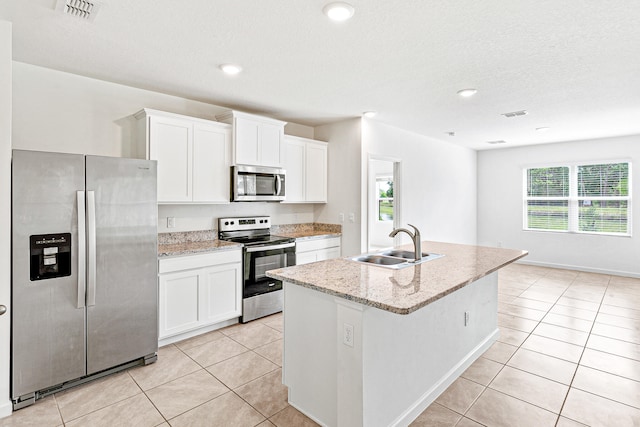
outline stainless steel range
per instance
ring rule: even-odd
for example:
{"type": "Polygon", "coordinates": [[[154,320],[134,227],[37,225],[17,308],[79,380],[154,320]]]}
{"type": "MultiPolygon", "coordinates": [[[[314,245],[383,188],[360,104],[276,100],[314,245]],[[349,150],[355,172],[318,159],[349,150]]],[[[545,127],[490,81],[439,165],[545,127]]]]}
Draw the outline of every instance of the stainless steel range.
{"type": "Polygon", "coordinates": [[[266,271],[295,265],[295,239],[291,238],[275,236],[270,234],[271,220],[266,216],[258,217],[218,218],[219,239],[243,244],[243,313],[241,319],[242,323],[282,311],[283,299],[282,282],[266,276],[266,271]]]}

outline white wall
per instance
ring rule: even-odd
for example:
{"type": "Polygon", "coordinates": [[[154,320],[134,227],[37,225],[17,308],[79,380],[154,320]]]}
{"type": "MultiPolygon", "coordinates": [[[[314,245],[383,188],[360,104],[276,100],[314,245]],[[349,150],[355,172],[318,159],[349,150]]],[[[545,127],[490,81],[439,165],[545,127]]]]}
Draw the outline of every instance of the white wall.
{"type": "MultiPolygon", "coordinates": [[[[11,155],[12,79],[12,30],[11,23],[4,21],[0,21],[0,305],[4,305],[10,309],[10,280],[11,258],[10,254],[11,212],[11,155]]],[[[0,317],[0,418],[9,415],[11,411],[11,403],[9,399],[10,345],[10,311],[0,317]]]]}
{"type": "Polygon", "coordinates": [[[640,159],[640,135],[631,136],[549,144],[516,148],[482,151],[478,155],[478,241],[480,245],[496,246],[500,241],[502,246],[528,250],[529,254],[522,262],[552,266],[626,275],[640,275],[640,239],[635,232],[633,237],[622,237],[576,234],[522,231],[523,203],[522,169],[530,165],[563,162],[631,159],[635,167],[632,173],[632,220],[636,230],[640,229],[640,205],[637,191],[640,187],[640,170],[637,163],[640,159]]]}
{"type": "Polygon", "coordinates": [[[328,142],[328,203],[324,205],[316,205],[315,216],[317,222],[338,223],[342,224],[342,255],[347,256],[361,253],[361,211],[362,154],[361,149],[361,119],[350,119],[341,122],[315,127],[315,134],[316,139],[328,142]],[[345,217],[345,221],[341,223],[339,219],[341,212],[345,217]],[[354,217],[354,223],[348,219],[351,213],[354,217]]]}
{"type": "Polygon", "coordinates": [[[272,225],[314,222],[314,204],[288,204],[257,202],[241,202],[218,205],[158,205],[158,231],[162,233],[167,232],[201,230],[217,229],[217,219],[221,217],[248,216],[266,215],[272,216],[272,225]],[[167,217],[175,217],[176,228],[167,228],[167,217]]]}
{"type": "MultiPolygon", "coordinates": [[[[393,157],[401,159],[402,167],[400,180],[401,212],[404,228],[409,222],[420,229],[423,240],[442,241],[466,244],[476,244],[476,151],[438,141],[372,120],[363,119],[362,135],[364,155],[376,155],[393,157]]],[[[404,243],[411,242],[402,234],[404,243]]],[[[389,238],[389,246],[393,244],[393,239],[389,238]]],[[[426,252],[430,249],[422,247],[426,252]]]]}
{"type": "MultiPolygon", "coordinates": [[[[215,119],[215,115],[229,109],[222,107],[150,91],[85,77],[18,62],[13,62],[13,148],[124,157],[135,155],[133,137],[135,120],[130,116],[144,107],[207,119],[215,119]]],[[[159,207],[159,232],[212,229],[218,217],[240,215],[272,215],[274,224],[314,222],[314,205],[287,205],[260,203],[236,203],[228,205],[168,205],[159,207]],[[176,217],[176,228],[166,229],[166,217],[176,217]]],[[[287,134],[310,138],[314,136],[314,128],[290,122],[285,128],[287,134]]]]}

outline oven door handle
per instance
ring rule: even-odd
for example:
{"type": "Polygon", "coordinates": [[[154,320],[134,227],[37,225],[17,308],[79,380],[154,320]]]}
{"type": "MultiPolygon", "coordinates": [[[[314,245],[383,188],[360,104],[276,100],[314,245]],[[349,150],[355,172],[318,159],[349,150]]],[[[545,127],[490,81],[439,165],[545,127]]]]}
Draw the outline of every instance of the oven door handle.
{"type": "Polygon", "coordinates": [[[275,245],[264,245],[258,246],[246,247],[246,251],[247,253],[273,250],[295,247],[295,242],[289,242],[291,243],[287,243],[275,245]]]}

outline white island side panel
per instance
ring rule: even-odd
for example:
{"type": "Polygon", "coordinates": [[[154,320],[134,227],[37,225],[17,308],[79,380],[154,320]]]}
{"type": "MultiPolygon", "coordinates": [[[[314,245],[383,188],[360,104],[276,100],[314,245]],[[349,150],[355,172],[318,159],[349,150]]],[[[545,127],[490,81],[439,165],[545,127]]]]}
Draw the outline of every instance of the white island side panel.
{"type": "MultiPolygon", "coordinates": [[[[284,383],[289,387],[290,403],[320,424],[328,426],[374,426],[407,425],[414,419],[497,339],[497,273],[492,273],[408,315],[401,315],[352,302],[290,283],[285,283],[284,383]],[[345,323],[354,327],[354,347],[343,344],[343,328],[345,323]],[[465,327],[465,312],[469,312],[469,324],[465,327]]],[[[397,292],[412,292],[398,285],[397,292]]]]}

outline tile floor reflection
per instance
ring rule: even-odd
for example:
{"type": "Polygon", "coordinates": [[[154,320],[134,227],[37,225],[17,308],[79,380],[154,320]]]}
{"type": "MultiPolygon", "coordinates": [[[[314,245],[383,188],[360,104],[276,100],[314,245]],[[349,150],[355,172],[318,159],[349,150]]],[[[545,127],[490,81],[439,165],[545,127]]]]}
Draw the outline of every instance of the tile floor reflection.
{"type": "MultiPolygon", "coordinates": [[[[413,422],[412,426],[469,427],[474,426],[555,426],[559,427],[594,426],[640,426],[640,279],[513,264],[502,270],[499,276],[499,304],[498,323],[501,331],[499,340],[413,422]]],[[[287,390],[281,383],[282,339],[282,315],[278,314],[243,325],[236,325],[163,347],[155,364],[136,368],[51,396],[0,421],[0,426],[282,426],[302,427],[317,425],[287,403],[287,390]]]]}

